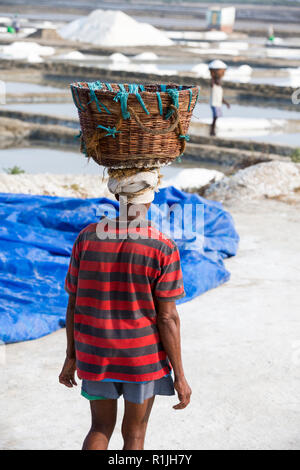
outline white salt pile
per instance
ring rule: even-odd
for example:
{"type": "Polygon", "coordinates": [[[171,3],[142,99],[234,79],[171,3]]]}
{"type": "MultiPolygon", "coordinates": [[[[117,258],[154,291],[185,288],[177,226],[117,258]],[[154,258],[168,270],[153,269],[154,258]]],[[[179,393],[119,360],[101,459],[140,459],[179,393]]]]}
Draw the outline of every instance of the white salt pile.
{"type": "Polygon", "coordinates": [[[41,46],[37,43],[33,42],[27,42],[17,41],[9,45],[0,47],[0,57],[6,59],[24,59],[30,62],[38,62],[42,61],[41,56],[49,56],[55,54],[55,49],[52,47],[41,46]]]}
{"type": "Polygon", "coordinates": [[[208,31],[203,33],[203,37],[205,40],[214,41],[219,41],[226,40],[228,36],[227,33],[226,33],[222,31],[208,31]]]}
{"type": "Polygon", "coordinates": [[[238,49],[239,51],[242,50],[246,50],[249,48],[249,44],[247,42],[235,41],[223,41],[225,42],[220,42],[218,45],[219,49],[238,49]]]}
{"type": "MultiPolygon", "coordinates": [[[[0,173],[0,192],[59,196],[64,197],[78,197],[82,198],[93,197],[107,197],[112,199],[113,197],[107,188],[107,180],[98,175],[64,174],[41,173],[39,174],[23,174],[13,175],[0,173]]],[[[162,183],[162,187],[172,185],[180,189],[190,187],[200,187],[207,184],[213,180],[220,181],[224,175],[218,171],[199,168],[185,169],[179,170],[175,167],[165,167],[161,169],[164,176],[162,183]]]]}
{"type": "Polygon", "coordinates": [[[129,63],[130,61],[130,59],[126,56],[124,54],[118,53],[114,53],[109,56],[109,59],[115,63],[129,63]]]}
{"type": "Polygon", "coordinates": [[[246,64],[239,66],[238,68],[238,72],[242,74],[246,74],[251,75],[253,71],[252,67],[246,64]]]}
{"type": "Polygon", "coordinates": [[[45,173],[41,174],[28,174],[10,175],[0,173],[0,192],[9,193],[19,193],[26,194],[47,195],[65,197],[78,197],[82,198],[93,197],[112,197],[107,188],[106,181],[102,181],[101,176],[91,175],[70,175],[45,173]]]}
{"type": "Polygon", "coordinates": [[[251,166],[239,171],[232,176],[224,178],[217,182],[212,184],[205,192],[205,196],[211,199],[222,201],[249,199],[248,200],[268,197],[271,198],[289,195],[300,188],[300,164],[290,162],[272,161],[251,166]]]}
{"type": "Polygon", "coordinates": [[[27,57],[27,61],[31,63],[40,63],[45,61],[39,56],[40,55],[35,54],[31,54],[27,57]]]}
{"type": "Polygon", "coordinates": [[[160,71],[158,67],[154,64],[143,64],[137,67],[136,66],[136,71],[140,71],[142,73],[159,75],[161,74],[165,74],[163,70],[160,71]]]}
{"type": "Polygon", "coordinates": [[[173,186],[179,189],[198,188],[206,185],[213,181],[217,182],[221,180],[225,175],[221,172],[216,170],[212,170],[203,168],[185,168],[180,171],[175,167],[165,167],[160,170],[164,176],[162,180],[162,187],[173,186]]]}
{"type": "Polygon", "coordinates": [[[81,60],[85,59],[85,55],[83,54],[79,51],[70,51],[69,53],[63,54],[54,57],[56,58],[70,60],[81,60]]]}
{"type": "Polygon", "coordinates": [[[250,82],[253,70],[249,65],[244,64],[236,68],[232,68],[230,67],[226,72],[226,74],[224,78],[225,80],[234,81],[244,83],[250,82]]]}
{"type": "Polygon", "coordinates": [[[158,60],[158,57],[155,53],[151,52],[145,52],[138,54],[133,58],[134,60],[143,61],[154,61],[158,60]]]}
{"type": "Polygon", "coordinates": [[[200,63],[192,67],[191,71],[201,78],[210,78],[210,73],[208,65],[204,63],[200,63]]]}
{"type": "MultiPolygon", "coordinates": [[[[226,71],[225,75],[224,80],[246,83],[250,81],[253,71],[252,67],[246,64],[236,67],[229,67],[226,71]]],[[[191,71],[200,77],[205,78],[210,78],[210,72],[207,64],[201,63],[192,67],[191,71]]]]}
{"type": "Polygon", "coordinates": [[[90,43],[103,46],[128,46],[149,45],[166,46],[174,44],[165,34],[152,26],[148,24],[138,22],[121,11],[103,10],[99,9],[94,11],[87,16],[78,19],[58,29],[58,33],[62,38],[76,41],[90,43]]]}

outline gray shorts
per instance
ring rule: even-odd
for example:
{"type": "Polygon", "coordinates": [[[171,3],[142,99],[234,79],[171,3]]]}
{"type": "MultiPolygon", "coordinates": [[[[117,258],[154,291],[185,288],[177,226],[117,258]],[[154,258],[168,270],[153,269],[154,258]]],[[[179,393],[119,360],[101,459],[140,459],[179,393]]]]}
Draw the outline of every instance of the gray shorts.
{"type": "Polygon", "coordinates": [[[214,119],[222,117],[223,113],[222,111],[222,107],[219,107],[211,106],[213,117],[214,119]]]}
{"type": "Polygon", "coordinates": [[[82,380],[82,385],[81,394],[89,400],[118,399],[122,394],[126,401],[141,404],[147,399],[155,395],[166,395],[168,396],[175,395],[174,384],[171,374],[170,374],[159,379],[142,383],[107,382],[101,381],[96,381],[82,380]]]}

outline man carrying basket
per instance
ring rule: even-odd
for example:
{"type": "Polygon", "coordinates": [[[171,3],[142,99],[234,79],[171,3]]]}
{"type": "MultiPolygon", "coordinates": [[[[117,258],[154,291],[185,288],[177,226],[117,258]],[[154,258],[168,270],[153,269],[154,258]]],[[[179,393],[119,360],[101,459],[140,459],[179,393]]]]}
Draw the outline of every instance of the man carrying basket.
{"type": "MultiPolygon", "coordinates": [[[[184,291],[179,252],[175,242],[156,229],[146,217],[160,179],[158,164],[172,158],[171,153],[157,152],[143,158],[143,149],[132,146],[127,152],[127,158],[116,162],[116,156],[122,152],[126,144],[122,138],[129,120],[148,134],[147,124],[132,106],[127,106],[121,101],[120,112],[106,121],[106,125],[94,123],[93,132],[83,132],[81,146],[84,152],[102,164],[104,160],[109,169],[108,187],[120,204],[120,215],[115,220],[104,217],[97,223],[91,224],[80,232],[74,244],[65,286],[69,296],[66,319],[67,339],[66,358],[59,378],[59,382],[70,388],[76,385],[75,370],[82,381],[82,395],[90,401],[92,425],[83,445],[83,450],[103,450],[107,448],[116,423],[118,397],[123,396],[125,405],[122,427],[124,450],[143,449],[147,425],[156,395],[173,395],[177,392],[179,403],[172,407],[176,410],[184,409],[190,403],[191,389],[185,377],[181,354],[180,323],[175,301],[185,295],[184,291]],[[106,138],[120,143],[119,153],[111,153],[113,165],[109,166],[108,148],[101,141],[106,138]],[[171,374],[173,368],[174,382],[171,374]]],[[[171,98],[171,106],[165,111],[171,115],[159,130],[149,127],[153,141],[165,130],[174,133],[179,144],[178,153],[182,151],[182,138],[188,126],[188,116],[183,126],[179,118],[180,100],[174,100],[177,89],[167,87],[165,93],[171,98]]],[[[96,121],[102,106],[109,110],[109,102],[104,95],[96,94],[91,107],[83,95],[79,102],[79,92],[75,102],[87,116],[81,116],[81,127],[93,116],[96,121]]],[[[186,111],[190,116],[197,99],[198,91],[193,95],[186,86],[188,97],[186,111]]],[[[154,92],[151,84],[148,91],[132,93],[140,96],[144,107],[148,111],[146,95],[154,92]]],[[[158,109],[159,116],[164,102],[170,103],[165,95],[158,109]]],[[[123,86],[120,91],[127,94],[127,104],[130,89],[123,86]]],[[[113,87],[106,84],[107,92],[116,91],[113,87]]]]}

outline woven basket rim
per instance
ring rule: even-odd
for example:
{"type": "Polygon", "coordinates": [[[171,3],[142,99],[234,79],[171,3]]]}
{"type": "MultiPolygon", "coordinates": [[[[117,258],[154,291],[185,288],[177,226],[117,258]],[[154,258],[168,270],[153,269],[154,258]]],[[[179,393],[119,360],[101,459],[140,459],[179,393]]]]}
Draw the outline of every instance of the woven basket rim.
{"type": "MultiPolygon", "coordinates": [[[[156,94],[157,91],[162,94],[168,95],[167,89],[171,88],[176,90],[180,93],[185,91],[199,89],[198,85],[183,85],[172,83],[166,84],[154,84],[148,83],[150,84],[143,84],[144,87],[155,87],[153,86],[161,87],[159,86],[164,85],[168,88],[164,91],[162,90],[153,90],[155,91],[147,90],[139,90],[139,94],[149,94],[151,95],[156,94]]],[[[73,82],[69,84],[70,88],[76,88],[79,92],[79,90],[90,91],[89,86],[79,86],[78,83],[96,83],[92,82],[76,81],[78,82],[73,82]]],[[[116,90],[112,91],[105,87],[93,90],[97,93],[98,92],[115,95],[117,92],[116,90]]],[[[110,85],[119,87],[119,83],[109,82],[110,85]]],[[[130,94],[134,95],[134,92],[126,91],[130,94]]],[[[122,84],[125,86],[128,86],[127,82],[122,84]]],[[[105,85],[107,82],[100,82],[105,85]]]]}

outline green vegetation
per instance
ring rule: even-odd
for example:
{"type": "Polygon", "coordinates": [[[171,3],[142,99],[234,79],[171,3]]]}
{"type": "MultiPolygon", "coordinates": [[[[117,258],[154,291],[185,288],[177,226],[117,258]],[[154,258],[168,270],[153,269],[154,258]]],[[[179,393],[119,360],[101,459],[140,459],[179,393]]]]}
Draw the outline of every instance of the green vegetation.
{"type": "Polygon", "coordinates": [[[74,183],[70,185],[70,188],[75,191],[79,191],[80,190],[80,186],[78,184],[74,183]]]}
{"type": "Polygon", "coordinates": [[[74,184],[67,185],[63,185],[63,188],[67,189],[71,189],[75,191],[79,191],[80,190],[80,186],[76,183],[72,183],[74,184]]]}
{"type": "Polygon", "coordinates": [[[294,150],[291,155],[291,160],[295,163],[300,163],[300,148],[298,148],[294,150]]]}
{"type": "Polygon", "coordinates": [[[15,175],[19,174],[23,174],[26,172],[23,169],[17,166],[13,166],[12,168],[5,168],[7,169],[3,168],[3,169],[6,174],[15,175]]]}

